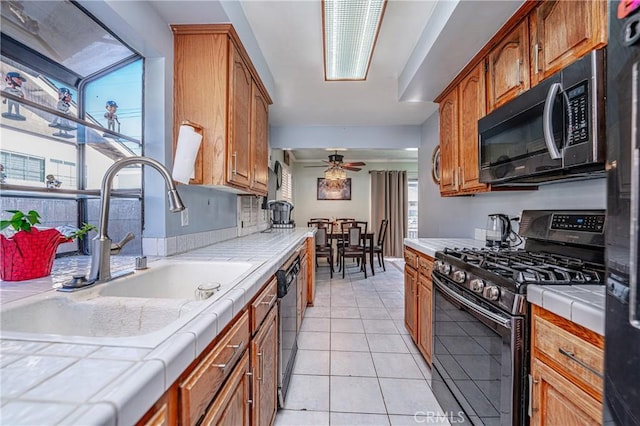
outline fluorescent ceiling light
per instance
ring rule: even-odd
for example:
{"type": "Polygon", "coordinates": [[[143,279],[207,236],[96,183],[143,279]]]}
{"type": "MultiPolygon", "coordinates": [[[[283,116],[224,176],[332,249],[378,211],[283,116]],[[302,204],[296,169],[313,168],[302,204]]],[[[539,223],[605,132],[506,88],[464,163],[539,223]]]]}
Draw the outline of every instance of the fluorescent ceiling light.
{"type": "Polygon", "coordinates": [[[323,13],[325,80],[365,80],[386,5],[386,0],[326,0],[322,1],[323,13]]]}

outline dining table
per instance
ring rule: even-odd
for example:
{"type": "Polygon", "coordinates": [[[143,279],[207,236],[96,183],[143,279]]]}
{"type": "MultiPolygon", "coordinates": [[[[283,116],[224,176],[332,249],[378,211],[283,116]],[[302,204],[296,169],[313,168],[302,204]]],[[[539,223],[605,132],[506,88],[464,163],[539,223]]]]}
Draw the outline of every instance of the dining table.
{"type": "MultiPolygon", "coordinates": [[[[361,234],[361,239],[364,246],[369,255],[369,261],[372,275],[375,275],[374,266],[374,239],[375,233],[372,231],[368,231],[367,233],[361,234]]],[[[338,243],[340,241],[344,241],[348,233],[345,230],[344,232],[338,231],[333,231],[327,234],[329,241],[338,243]]],[[[367,267],[363,264],[363,268],[367,267]]]]}

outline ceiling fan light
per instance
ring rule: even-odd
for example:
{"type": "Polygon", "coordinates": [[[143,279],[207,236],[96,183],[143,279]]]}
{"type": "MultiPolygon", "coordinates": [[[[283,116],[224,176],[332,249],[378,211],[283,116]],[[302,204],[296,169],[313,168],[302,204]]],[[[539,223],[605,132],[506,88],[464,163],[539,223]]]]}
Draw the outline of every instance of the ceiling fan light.
{"type": "Polygon", "coordinates": [[[386,5],[386,0],[324,0],[322,4],[323,12],[323,37],[326,80],[365,80],[386,5]]]}

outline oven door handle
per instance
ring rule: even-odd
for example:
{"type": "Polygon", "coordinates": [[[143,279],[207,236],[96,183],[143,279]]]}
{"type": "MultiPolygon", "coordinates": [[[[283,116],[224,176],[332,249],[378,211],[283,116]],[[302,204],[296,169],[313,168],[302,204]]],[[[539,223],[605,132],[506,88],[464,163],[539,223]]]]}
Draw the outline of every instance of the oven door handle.
{"type": "Polygon", "coordinates": [[[439,290],[467,308],[475,312],[480,315],[489,319],[495,323],[499,324],[506,328],[511,329],[511,320],[507,318],[504,318],[482,307],[475,305],[463,297],[459,295],[451,290],[445,285],[440,282],[435,276],[433,280],[439,290]]]}

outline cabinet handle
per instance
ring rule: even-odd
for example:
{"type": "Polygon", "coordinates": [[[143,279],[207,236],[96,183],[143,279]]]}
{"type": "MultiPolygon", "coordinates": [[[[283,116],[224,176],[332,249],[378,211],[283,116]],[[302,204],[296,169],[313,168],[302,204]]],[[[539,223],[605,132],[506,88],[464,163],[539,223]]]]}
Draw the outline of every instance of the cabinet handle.
{"type": "Polygon", "coordinates": [[[521,71],[521,61],[520,59],[516,59],[517,67],[517,75],[518,81],[520,85],[523,84],[523,79],[520,77],[522,76],[521,71]]]}
{"type": "Polygon", "coordinates": [[[234,152],[232,155],[232,156],[234,160],[234,165],[232,170],[232,174],[237,174],[237,152],[234,152]]]}
{"type": "Polygon", "coordinates": [[[530,373],[528,376],[529,385],[528,406],[528,416],[531,417],[533,413],[534,412],[538,409],[533,407],[533,386],[538,384],[539,382],[538,380],[534,379],[532,375],[530,373]]]}
{"type": "Polygon", "coordinates": [[[461,186],[463,185],[462,174],[462,167],[458,167],[458,185],[461,186]]]}
{"type": "Polygon", "coordinates": [[[263,377],[260,377],[264,375],[264,359],[263,354],[262,352],[258,352],[256,357],[260,357],[260,366],[259,373],[261,373],[257,376],[257,380],[261,382],[263,382],[263,377]]]}
{"type": "Polygon", "coordinates": [[[587,364],[583,361],[577,358],[573,352],[562,349],[564,348],[559,348],[559,352],[563,355],[567,357],[578,364],[584,368],[588,370],[597,376],[602,379],[603,375],[592,367],[587,364]]]}
{"type": "Polygon", "coordinates": [[[539,53],[541,49],[541,47],[539,43],[536,43],[534,47],[534,73],[537,74],[538,74],[539,70],[539,53]]]}
{"type": "Polygon", "coordinates": [[[233,359],[234,359],[239,348],[243,347],[244,344],[242,340],[239,344],[235,345],[231,344],[227,345],[228,348],[233,348],[233,351],[231,355],[228,360],[224,363],[218,364],[213,364],[213,366],[219,368],[223,370],[223,372],[226,372],[226,368],[230,365],[233,359]]]}
{"type": "Polygon", "coordinates": [[[277,298],[277,294],[274,294],[271,299],[270,301],[266,302],[264,301],[260,302],[261,304],[266,305],[272,305],[277,298]]]}

